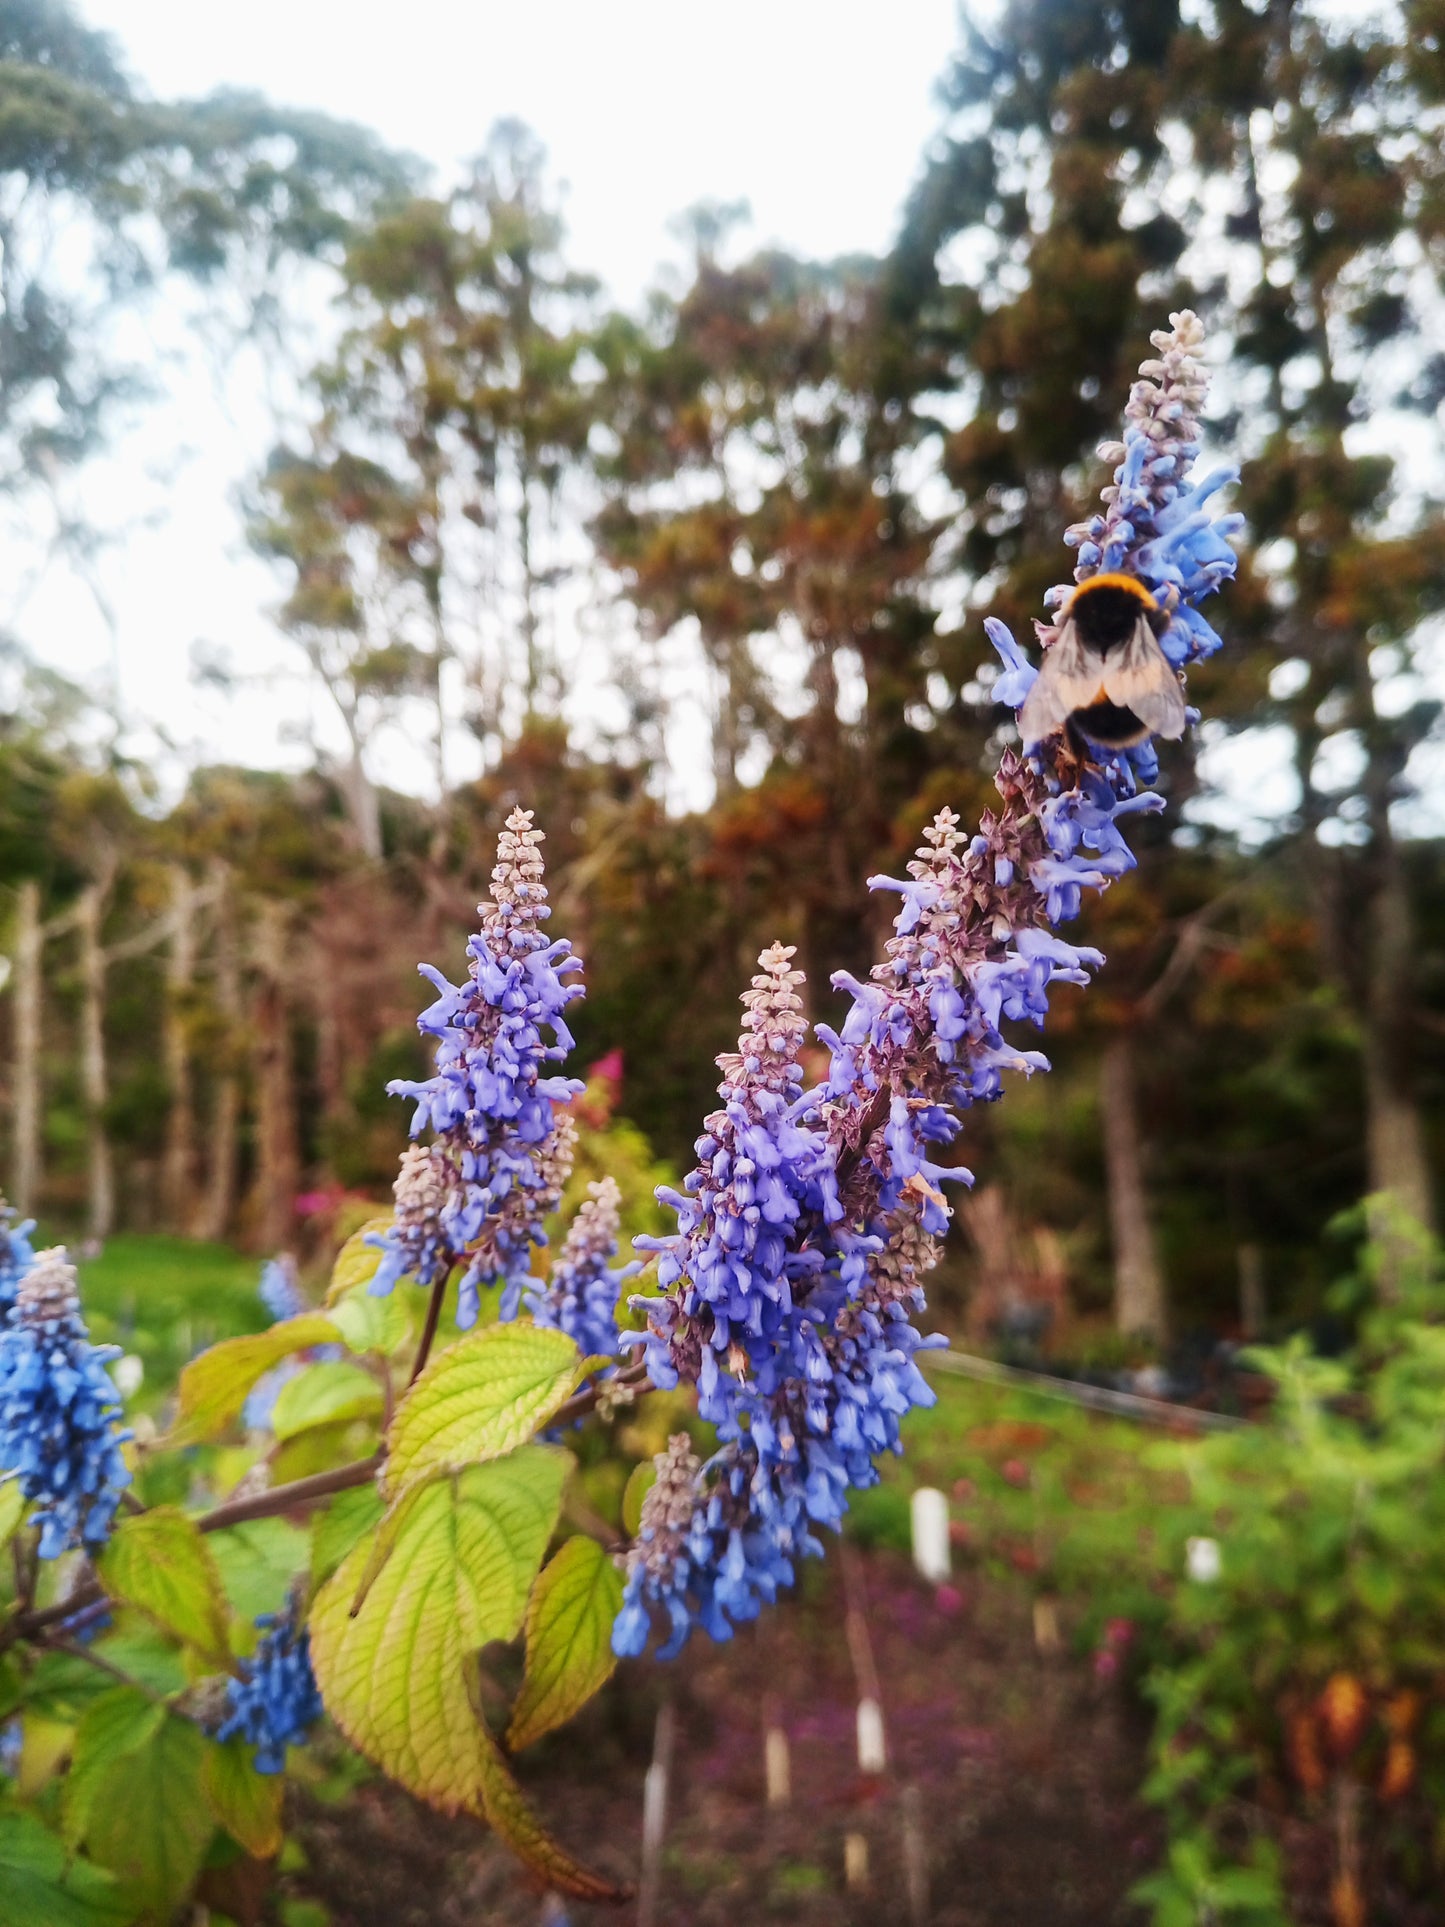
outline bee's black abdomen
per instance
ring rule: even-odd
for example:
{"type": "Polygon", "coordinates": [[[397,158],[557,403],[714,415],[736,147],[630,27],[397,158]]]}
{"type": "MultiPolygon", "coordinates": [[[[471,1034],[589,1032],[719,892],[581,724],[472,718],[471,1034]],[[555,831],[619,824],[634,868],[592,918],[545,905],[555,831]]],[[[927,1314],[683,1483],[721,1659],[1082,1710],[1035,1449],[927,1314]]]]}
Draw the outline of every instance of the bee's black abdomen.
{"type": "Polygon", "coordinates": [[[1075,593],[1069,606],[1069,614],[1085,647],[1102,657],[1130,639],[1139,623],[1141,613],[1151,614],[1158,609],[1153,597],[1140,585],[1126,584],[1126,578],[1102,577],[1086,581],[1075,593]]]}
{"type": "Polygon", "coordinates": [[[1069,723],[1091,743],[1108,748],[1127,748],[1142,742],[1151,733],[1132,710],[1105,699],[1074,711],[1069,723]]]}

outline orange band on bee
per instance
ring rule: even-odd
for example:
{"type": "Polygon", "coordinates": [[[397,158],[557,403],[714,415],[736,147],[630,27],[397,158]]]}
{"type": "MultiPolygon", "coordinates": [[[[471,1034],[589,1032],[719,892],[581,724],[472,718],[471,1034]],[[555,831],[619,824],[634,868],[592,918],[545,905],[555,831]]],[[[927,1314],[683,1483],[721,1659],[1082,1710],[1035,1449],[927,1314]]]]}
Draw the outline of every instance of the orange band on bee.
{"type": "Polygon", "coordinates": [[[1159,606],[1154,596],[1137,577],[1121,573],[1101,573],[1088,578],[1076,587],[1070,601],[1070,607],[1089,592],[1101,588],[1109,588],[1121,590],[1133,595],[1148,610],[1157,610],[1159,606]]]}

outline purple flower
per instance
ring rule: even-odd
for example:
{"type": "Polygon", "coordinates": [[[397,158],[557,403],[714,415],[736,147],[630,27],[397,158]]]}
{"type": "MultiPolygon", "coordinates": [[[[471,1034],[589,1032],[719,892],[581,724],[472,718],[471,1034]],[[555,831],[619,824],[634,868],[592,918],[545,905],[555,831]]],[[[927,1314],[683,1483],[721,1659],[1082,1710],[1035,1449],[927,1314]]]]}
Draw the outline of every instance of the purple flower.
{"type": "Polygon", "coordinates": [[[573,1045],[562,1012],[583,990],[563,980],[581,966],[565,941],[548,942],[538,926],[550,915],[539,846],[543,838],[528,812],[514,809],[499,840],[490,906],[483,906],[481,931],[469,941],[469,977],[456,987],[429,966],[420,967],[440,994],[418,1019],[419,1029],[436,1039],[434,1075],[423,1081],[395,1080],[387,1089],[416,1099],[412,1136],[431,1130],[432,1142],[405,1153],[396,1185],[397,1210],[371,1290],[383,1295],[404,1275],[428,1286],[462,1264],[457,1321],[465,1327],[476,1320],[481,1286],[502,1283],[502,1317],[514,1316],[534,1247],[544,1242],[541,1222],[556,1207],[572,1158],[571,1125],[557,1110],[581,1091],[580,1081],[547,1073],[546,1065],[564,1060],[573,1045]]]}
{"type": "Polygon", "coordinates": [[[22,1278],[34,1259],[34,1252],[29,1240],[29,1233],[35,1228],[33,1219],[15,1223],[15,1210],[0,1200],[0,1330],[8,1323],[22,1278]]]}
{"type": "Polygon", "coordinates": [[[36,1254],[20,1282],[9,1323],[0,1332],[0,1479],[17,1478],[26,1499],[36,1504],[34,1522],[40,1529],[39,1556],[50,1560],[75,1547],[98,1548],[109,1536],[121,1494],[132,1478],[119,1448],[132,1434],[119,1428],[120,1402],[104,1366],[120,1349],[92,1345],[80,1313],[75,1271],[62,1246],[36,1254]]]}
{"type": "Polygon", "coordinates": [[[224,1717],[215,1734],[221,1742],[240,1736],[255,1746],[254,1766],[262,1774],[283,1773],[287,1746],[302,1742],[324,1709],[311,1666],[308,1631],[301,1622],[298,1603],[294,1602],[283,1615],[264,1615],[255,1622],[264,1632],[253,1656],[243,1664],[242,1676],[227,1683],[224,1717]]]}
{"type": "Polygon", "coordinates": [[[545,1285],[537,1282],[523,1289],[527,1308],[537,1324],[559,1329],[575,1340],[583,1357],[616,1354],[620,1345],[615,1313],[622,1284],[641,1268],[637,1262],[611,1269],[619,1243],[621,1194],[614,1179],[605,1177],[589,1185],[587,1197],[579,1208],[561,1251],[554,1260],[545,1285]]]}
{"type": "MultiPolygon", "coordinates": [[[[641,1342],[654,1384],[690,1383],[722,1443],[707,1464],[674,1438],[644,1512],[612,1641],[619,1654],[643,1650],[657,1614],[669,1628],[663,1654],[676,1652],[694,1624],[721,1639],[791,1579],[794,1558],[821,1550],[811,1528],[839,1524],[850,1489],[875,1482],[879,1455],[899,1448],[901,1418],[933,1397],[915,1359],[930,1343],[913,1323],[950,1214],[941,1185],[969,1175],[941,1161],[970,1105],[999,1098],[1004,1071],[1047,1069],[1046,1058],[1013,1042],[1005,1026],[1043,1024],[1056,983],[1085,984],[1103,956],[1063,940],[1049,927],[1078,914],[1084,889],[1102,890],[1135,864],[1120,825],[1130,813],[1163,807],[1138,785],[1157,769],[1150,746],[1083,763],[1062,739],[1046,739],[1028,759],[1007,750],[995,778],[1002,803],[966,838],[951,810],[940,811],[904,877],[869,879],[902,899],[885,956],[865,981],[836,974],[852,1005],[840,1028],[815,1027],[831,1058],[824,1086],[804,1094],[796,1059],[807,1028],[790,951],[776,945],[759,959],[738,1052],[723,1059],[722,1109],[708,1118],[684,1192],[658,1193],[677,1212],[677,1233],[637,1244],[657,1252],[661,1297],[633,1299],[649,1320],[641,1342]]],[[[1106,511],[1080,531],[1079,580],[1100,568],[1135,570],[1172,615],[1173,660],[1190,660],[1217,644],[1191,607],[1233,571],[1232,519],[1204,507],[1220,483],[1189,484],[1203,382],[1194,354],[1202,333],[1194,316],[1179,314],[1135,388],[1106,511]]],[[[999,695],[1020,705],[1035,674],[1000,623],[988,632],[1005,663],[999,695]]]]}

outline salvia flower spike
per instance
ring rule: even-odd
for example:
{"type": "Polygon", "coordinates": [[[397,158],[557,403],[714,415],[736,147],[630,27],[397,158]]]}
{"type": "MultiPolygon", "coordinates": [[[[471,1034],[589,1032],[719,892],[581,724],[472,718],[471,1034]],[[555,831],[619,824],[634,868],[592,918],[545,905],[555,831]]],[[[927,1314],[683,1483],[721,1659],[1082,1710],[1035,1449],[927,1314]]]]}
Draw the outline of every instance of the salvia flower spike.
{"type": "Polygon", "coordinates": [[[120,1447],[132,1436],[119,1425],[121,1403],[105,1366],[120,1348],[92,1344],[81,1316],[76,1274],[63,1246],[38,1252],[20,1279],[9,1321],[0,1331],[0,1479],[17,1479],[26,1498],[36,1506],[32,1522],[40,1528],[39,1556],[51,1560],[74,1548],[98,1549],[109,1536],[122,1492],[132,1481],[120,1447]]]}
{"type": "Polygon", "coordinates": [[[435,1041],[435,1073],[424,1081],[395,1080],[387,1089],[416,1100],[411,1136],[430,1131],[432,1140],[405,1153],[395,1187],[396,1215],[371,1289],[383,1295],[404,1275],[428,1287],[462,1265],[457,1322],[475,1323],[482,1286],[502,1284],[501,1316],[514,1317],[544,1219],[557,1207],[572,1162],[571,1122],[558,1111],[582,1090],[581,1082],[547,1070],[567,1057],[573,1042],[562,1014],[583,988],[565,980],[581,967],[566,941],[548,941],[540,926],[550,915],[540,845],[544,837],[527,810],[513,810],[499,839],[489,904],[481,906],[481,929],[469,941],[469,973],[463,986],[454,986],[430,966],[420,966],[439,994],[417,1023],[435,1041]]]}
{"type": "MultiPolygon", "coordinates": [[[[853,1002],[841,1028],[815,1027],[831,1061],[824,1085],[805,1093],[797,1060],[807,1029],[792,952],[776,945],[759,959],[737,1053],[722,1058],[721,1109],[707,1119],[685,1190],[658,1194],[677,1213],[677,1233],[637,1244],[657,1251],[661,1298],[634,1298],[649,1327],[637,1337],[655,1385],[692,1384],[722,1443],[705,1464],[680,1437],[659,1458],[612,1641],[619,1654],[643,1651],[658,1612],[666,1623],[665,1655],[677,1651],[695,1624],[721,1639],[791,1580],[795,1557],[821,1550],[812,1528],[839,1525],[849,1490],[875,1483],[879,1455],[898,1449],[901,1418],[933,1397],[915,1358],[930,1342],[914,1323],[950,1212],[941,1186],[969,1175],[939,1162],[970,1105],[1002,1096],[1004,1071],[1047,1070],[1047,1059],[1006,1036],[1008,1025],[1043,1026],[1055,983],[1085,984],[1102,954],[1062,940],[1052,929],[1136,862],[1121,829],[1130,812],[1162,808],[1162,798],[1138,791],[1156,767],[1150,743],[1091,763],[1060,737],[1026,757],[1007,749],[995,777],[1002,804],[968,837],[950,810],[939,812],[903,878],[869,879],[902,899],[885,957],[864,983],[841,972],[832,980],[853,1002]]],[[[1185,311],[1158,335],[1130,399],[1124,441],[1104,451],[1118,465],[1101,514],[1068,533],[1079,553],[1076,583],[1101,570],[1132,572],[1170,618],[1163,645],[1176,667],[1210,653],[1220,641],[1194,607],[1233,572],[1236,518],[1215,512],[1212,500],[1230,472],[1192,483],[1204,391],[1198,319],[1185,311]]],[[[1001,623],[987,624],[1005,666],[995,694],[1018,708],[1037,673],[1001,623]]]]}

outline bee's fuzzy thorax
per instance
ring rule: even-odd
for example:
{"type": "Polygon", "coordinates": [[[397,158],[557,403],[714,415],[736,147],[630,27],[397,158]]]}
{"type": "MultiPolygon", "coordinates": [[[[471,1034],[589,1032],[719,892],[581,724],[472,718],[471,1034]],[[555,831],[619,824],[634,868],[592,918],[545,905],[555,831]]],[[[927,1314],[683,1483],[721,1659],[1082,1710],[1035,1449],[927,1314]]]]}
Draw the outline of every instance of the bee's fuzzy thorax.
{"type": "Polygon", "coordinates": [[[1103,657],[1130,641],[1142,618],[1156,631],[1167,624],[1167,617],[1150,591],[1136,576],[1110,572],[1087,578],[1075,590],[1065,610],[1065,620],[1072,624],[1084,646],[1103,657]]]}
{"type": "Polygon", "coordinates": [[[1102,572],[1085,579],[1076,587],[1068,605],[1071,611],[1084,599],[1102,589],[1123,591],[1136,598],[1147,611],[1157,610],[1159,606],[1155,597],[1143,582],[1136,576],[1119,572],[1102,572]]]}

